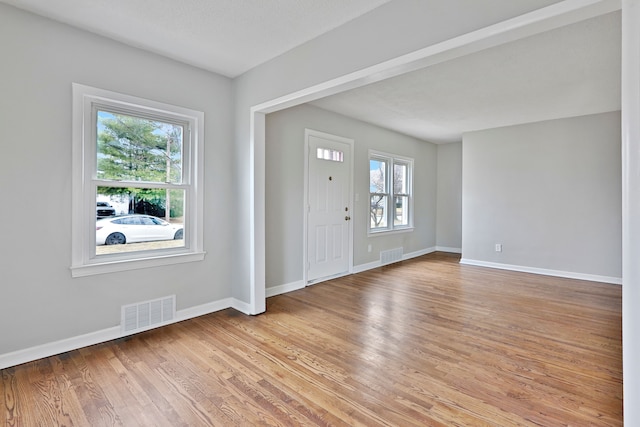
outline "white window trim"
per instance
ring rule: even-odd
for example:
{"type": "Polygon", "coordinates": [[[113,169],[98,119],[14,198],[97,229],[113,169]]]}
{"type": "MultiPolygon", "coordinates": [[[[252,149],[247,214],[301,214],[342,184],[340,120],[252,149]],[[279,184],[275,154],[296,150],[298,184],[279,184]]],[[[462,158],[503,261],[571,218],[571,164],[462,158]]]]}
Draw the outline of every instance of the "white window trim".
{"type": "MultiPolygon", "coordinates": [[[[367,223],[367,231],[369,237],[402,233],[408,232],[412,232],[414,228],[413,224],[414,210],[413,177],[414,159],[412,158],[374,150],[369,150],[367,162],[369,163],[371,159],[377,159],[386,160],[389,166],[389,170],[386,175],[387,184],[389,191],[388,202],[390,206],[394,197],[392,176],[395,162],[407,163],[409,167],[409,173],[407,186],[409,197],[409,218],[408,225],[395,226],[393,223],[393,210],[387,206],[387,228],[371,229],[370,219],[367,223]]],[[[369,205],[371,192],[369,190],[368,195],[369,205]]]]}
{"type": "Polygon", "coordinates": [[[73,83],[72,142],[72,260],[71,269],[72,277],[78,277],[203,260],[205,255],[203,248],[203,206],[204,158],[203,154],[204,116],[203,112],[73,83]],[[186,197],[187,203],[184,241],[185,247],[161,250],[124,253],[120,254],[95,256],[95,195],[90,184],[94,177],[95,169],[95,150],[93,143],[95,139],[92,110],[94,104],[106,105],[136,112],[141,111],[177,118],[190,123],[191,133],[185,139],[185,170],[189,171],[185,177],[189,182],[186,197]]]}

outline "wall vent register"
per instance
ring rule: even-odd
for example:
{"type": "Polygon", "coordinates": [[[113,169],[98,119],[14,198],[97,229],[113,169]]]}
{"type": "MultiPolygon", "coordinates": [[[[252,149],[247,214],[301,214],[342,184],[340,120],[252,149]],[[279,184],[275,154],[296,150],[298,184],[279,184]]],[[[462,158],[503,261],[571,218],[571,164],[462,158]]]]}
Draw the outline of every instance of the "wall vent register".
{"type": "Polygon", "coordinates": [[[170,323],[176,318],[176,299],[174,294],[166,297],[122,306],[121,313],[121,331],[128,334],[143,331],[170,323]]]}

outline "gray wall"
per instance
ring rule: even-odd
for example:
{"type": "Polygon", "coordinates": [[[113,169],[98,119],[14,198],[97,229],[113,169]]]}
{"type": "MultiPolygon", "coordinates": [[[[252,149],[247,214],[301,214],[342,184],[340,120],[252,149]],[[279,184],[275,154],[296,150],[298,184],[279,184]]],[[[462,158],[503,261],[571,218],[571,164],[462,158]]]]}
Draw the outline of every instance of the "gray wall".
{"type": "Polygon", "coordinates": [[[468,133],[463,136],[463,259],[617,278],[621,278],[621,151],[620,112],[585,116],[468,133]],[[496,242],[503,244],[503,252],[499,253],[494,250],[496,242]]]}
{"type": "Polygon", "coordinates": [[[226,243],[233,240],[230,224],[235,218],[232,210],[219,208],[236,196],[232,186],[231,81],[225,78],[85,32],[0,4],[0,54],[2,58],[0,86],[0,117],[2,160],[0,171],[2,202],[0,221],[3,226],[3,249],[0,258],[0,355],[120,325],[120,305],[176,294],[178,310],[230,297],[232,255],[226,243]],[[206,261],[73,279],[69,269],[71,261],[71,82],[79,83],[204,111],[205,115],[205,249],[206,261]]]}
{"type": "Polygon", "coordinates": [[[462,245],[462,142],[442,144],[437,146],[437,213],[436,217],[437,243],[437,249],[456,252],[460,252],[462,245]]]}
{"type": "Polygon", "coordinates": [[[303,105],[267,115],[266,152],[266,281],[267,288],[303,280],[303,230],[304,134],[306,128],[354,139],[354,193],[359,193],[359,201],[354,203],[354,266],[379,261],[379,251],[403,246],[405,254],[435,247],[436,240],[436,206],[437,154],[435,145],[355,120],[308,105],[303,105]],[[368,149],[377,150],[414,158],[414,230],[410,232],[371,237],[367,236],[369,176],[368,149]],[[367,251],[368,244],[372,244],[372,253],[367,251]]]}

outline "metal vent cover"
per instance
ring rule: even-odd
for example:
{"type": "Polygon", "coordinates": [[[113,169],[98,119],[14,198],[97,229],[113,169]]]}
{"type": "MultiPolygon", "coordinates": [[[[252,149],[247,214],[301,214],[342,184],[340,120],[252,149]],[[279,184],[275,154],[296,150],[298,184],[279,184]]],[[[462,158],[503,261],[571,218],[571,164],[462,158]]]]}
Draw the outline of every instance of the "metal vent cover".
{"type": "Polygon", "coordinates": [[[158,326],[169,323],[175,319],[176,315],[176,299],[175,295],[122,306],[121,311],[121,329],[123,333],[128,333],[146,330],[158,326]]]}
{"type": "Polygon", "coordinates": [[[403,247],[398,247],[400,248],[396,248],[380,252],[380,261],[381,265],[384,265],[396,262],[401,261],[403,256],[403,247]]]}

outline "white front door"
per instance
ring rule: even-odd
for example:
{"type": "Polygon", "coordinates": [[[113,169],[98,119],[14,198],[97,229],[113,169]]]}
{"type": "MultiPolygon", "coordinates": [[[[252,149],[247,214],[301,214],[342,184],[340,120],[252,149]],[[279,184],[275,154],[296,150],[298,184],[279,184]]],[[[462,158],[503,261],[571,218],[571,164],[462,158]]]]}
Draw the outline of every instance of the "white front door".
{"type": "Polygon", "coordinates": [[[308,157],[308,178],[307,255],[307,283],[348,273],[350,265],[351,217],[351,161],[353,141],[313,131],[307,131],[308,157]]]}

